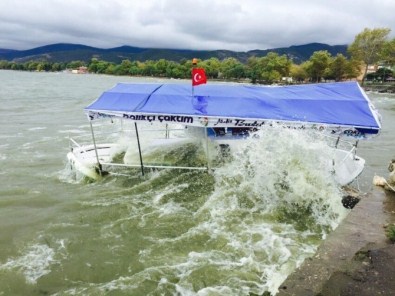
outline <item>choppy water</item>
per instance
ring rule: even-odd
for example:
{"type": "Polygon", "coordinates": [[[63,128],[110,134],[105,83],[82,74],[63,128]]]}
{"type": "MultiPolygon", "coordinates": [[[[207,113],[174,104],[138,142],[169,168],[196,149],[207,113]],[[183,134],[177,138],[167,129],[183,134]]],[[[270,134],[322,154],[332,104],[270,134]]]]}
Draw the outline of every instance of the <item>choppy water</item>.
{"type": "MultiPolygon", "coordinates": [[[[258,141],[247,142],[244,150],[212,175],[200,172],[163,171],[152,173],[145,177],[124,177],[110,178],[94,183],[74,181],[65,164],[69,134],[77,135],[88,131],[87,119],[81,110],[102,92],[118,82],[133,81],[138,79],[104,76],[0,71],[0,164],[0,295],[238,295],[261,294],[265,291],[275,292],[287,275],[307,257],[312,255],[320,242],[347,214],[340,201],[341,195],[330,174],[322,170],[328,152],[325,146],[310,136],[295,131],[269,132],[258,141]]],[[[384,129],[382,135],[372,141],[360,143],[359,154],[367,160],[367,168],[359,183],[366,192],[375,173],[385,176],[388,161],[393,157],[394,134],[389,127],[395,126],[395,96],[371,94],[371,98],[383,116],[384,129]]],[[[188,145],[177,150],[176,157],[199,162],[199,147],[188,145]]]]}

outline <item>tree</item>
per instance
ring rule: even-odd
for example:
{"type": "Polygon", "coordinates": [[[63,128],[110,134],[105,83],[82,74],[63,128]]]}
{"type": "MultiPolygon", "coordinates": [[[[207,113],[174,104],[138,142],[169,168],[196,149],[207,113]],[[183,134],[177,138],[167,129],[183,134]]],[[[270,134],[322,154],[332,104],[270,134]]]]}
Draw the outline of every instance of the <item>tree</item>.
{"type": "Polygon", "coordinates": [[[320,82],[321,80],[328,72],[329,67],[331,59],[331,56],[329,52],[325,50],[326,51],[318,51],[314,52],[312,56],[310,57],[309,62],[310,63],[306,64],[306,68],[307,72],[312,79],[313,80],[317,82],[320,82]]]}
{"type": "Polygon", "coordinates": [[[347,60],[342,54],[338,54],[332,61],[330,65],[330,71],[331,75],[335,80],[336,81],[340,81],[346,76],[347,60]]]}
{"type": "Polygon", "coordinates": [[[360,62],[353,59],[351,59],[347,61],[347,62],[345,70],[345,78],[348,79],[357,78],[360,74],[360,62]]]}
{"type": "Polygon", "coordinates": [[[233,58],[227,58],[225,59],[224,59],[221,65],[221,71],[224,77],[228,79],[231,78],[240,78],[245,77],[245,72],[244,67],[237,59],[233,58]]]}
{"type": "Polygon", "coordinates": [[[85,62],[81,61],[72,61],[67,64],[67,68],[72,69],[77,69],[82,66],[85,66],[85,62]]]}
{"type": "Polygon", "coordinates": [[[280,81],[284,77],[289,76],[291,66],[291,62],[286,55],[279,56],[276,52],[269,52],[266,56],[261,58],[259,62],[258,62],[261,68],[261,78],[265,81],[269,83],[274,83],[272,82],[280,81]]]}
{"type": "Polygon", "coordinates": [[[302,65],[300,65],[292,64],[291,67],[290,71],[290,75],[293,79],[294,80],[298,82],[302,82],[307,78],[307,74],[306,71],[302,65]]]}
{"type": "Polygon", "coordinates": [[[122,61],[119,68],[117,69],[116,74],[119,75],[129,75],[131,67],[132,67],[132,62],[128,59],[124,60],[122,60],[122,61]]]}
{"type": "Polygon", "coordinates": [[[382,53],[382,59],[388,66],[393,67],[395,64],[395,38],[390,41],[385,42],[382,53]]]}
{"type": "Polygon", "coordinates": [[[166,76],[167,69],[170,62],[164,59],[161,59],[157,61],[155,66],[156,72],[158,76],[166,76]]]}
{"type": "Polygon", "coordinates": [[[206,75],[210,78],[218,78],[219,73],[220,69],[221,62],[216,58],[211,58],[202,62],[202,65],[206,72],[206,75]]]}
{"type": "Polygon", "coordinates": [[[256,57],[254,56],[249,58],[248,57],[246,69],[247,75],[251,80],[251,82],[255,84],[260,78],[261,74],[261,70],[259,66],[259,59],[256,57]]]}
{"type": "Polygon", "coordinates": [[[365,67],[361,85],[363,85],[367,74],[368,66],[374,64],[378,63],[383,57],[383,50],[389,34],[391,30],[388,28],[379,28],[371,29],[365,28],[363,32],[359,33],[355,38],[353,43],[348,47],[348,51],[353,59],[358,60],[363,62],[365,67]]]}
{"type": "Polygon", "coordinates": [[[53,63],[51,67],[51,71],[56,72],[58,72],[62,70],[62,67],[60,63],[53,63]]]}
{"type": "Polygon", "coordinates": [[[391,78],[393,74],[391,70],[390,70],[385,67],[381,67],[383,68],[379,68],[376,72],[367,74],[366,78],[367,80],[371,80],[386,81],[390,76],[391,78]]]}

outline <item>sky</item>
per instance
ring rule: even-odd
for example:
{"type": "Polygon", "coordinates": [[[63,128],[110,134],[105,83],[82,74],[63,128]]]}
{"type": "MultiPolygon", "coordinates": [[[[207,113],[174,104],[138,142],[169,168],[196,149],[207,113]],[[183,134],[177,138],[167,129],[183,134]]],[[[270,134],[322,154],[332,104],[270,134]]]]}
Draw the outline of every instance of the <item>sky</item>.
{"type": "Polygon", "coordinates": [[[104,48],[111,48],[125,45],[148,48],[161,48],[207,50],[223,49],[237,51],[247,51],[257,49],[269,49],[317,42],[332,45],[351,44],[356,36],[366,28],[391,28],[390,38],[395,38],[395,0],[208,0],[0,0],[0,48],[23,50],[56,43],[72,43],[104,48]]]}

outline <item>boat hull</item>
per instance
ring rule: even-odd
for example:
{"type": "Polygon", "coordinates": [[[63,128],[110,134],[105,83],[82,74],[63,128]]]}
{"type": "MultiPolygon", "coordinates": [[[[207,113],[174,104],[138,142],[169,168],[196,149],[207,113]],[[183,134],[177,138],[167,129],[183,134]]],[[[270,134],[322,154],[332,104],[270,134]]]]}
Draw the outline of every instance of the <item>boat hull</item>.
{"type": "Polygon", "coordinates": [[[100,179],[102,176],[100,173],[98,159],[100,163],[110,163],[117,148],[117,144],[100,144],[95,147],[94,145],[89,145],[79,146],[72,149],[67,155],[68,162],[73,170],[74,170],[89,178],[96,180],[100,179]]]}
{"type": "MultiPolygon", "coordinates": [[[[117,149],[117,144],[101,144],[96,146],[97,150],[97,156],[94,145],[79,146],[75,148],[67,154],[68,161],[73,169],[86,176],[92,179],[97,180],[101,178],[97,157],[101,164],[110,164],[117,149]]],[[[333,158],[329,160],[327,169],[333,172],[336,182],[342,186],[349,184],[355,180],[364,170],[365,160],[350,151],[333,148],[333,158]]],[[[211,139],[213,143],[220,148],[219,151],[225,147],[230,150],[235,151],[242,144],[242,140],[235,138],[228,138],[222,137],[211,139]]],[[[181,145],[189,142],[184,139],[157,139],[156,141],[152,141],[150,146],[146,148],[151,151],[153,149],[169,149],[171,145],[181,145]]],[[[129,164],[128,155],[126,152],[124,159],[125,166],[129,164]]],[[[136,161],[137,156],[133,158],[136,161]]]]}

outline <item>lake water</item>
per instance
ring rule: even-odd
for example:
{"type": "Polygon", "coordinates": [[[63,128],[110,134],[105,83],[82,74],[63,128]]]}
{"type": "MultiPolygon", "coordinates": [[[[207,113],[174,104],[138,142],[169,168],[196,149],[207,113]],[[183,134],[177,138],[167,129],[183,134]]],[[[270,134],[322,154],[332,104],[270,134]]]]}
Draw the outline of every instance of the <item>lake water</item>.
{"type": "MultiPolygon", "coordinates": [[[[147,176],[113,177],[97,182],[76,181],[66,164],[66,155],[69,150],[68,136],[86,133],[90,128],[82,109],[104,91],[119,82],[158,81],[150,79],[57,73],[35,73],[8,71],[0,71],[0,268],[0,295],[237,295],[262,294],[265,290],[275,293],[286,276],[307,257],[312,255],[321,241],[349,212],[341,206],[341,192],[328,172],[321,170],[328,152],[324,145],[297,131],[267,134],[264,138],[249,144],[244,153],[211,175],[200,172],[160,171],[151,173],[147,176]]],[[[383,131],[377,138],[359,143],[359,155],[367,160],[367,165],[359,183],[361,190],[369,192],[374,174],[387,176],[387,164],[394,156],[395,99],[394,95],[371,93],[370,98],[383,116],[383,131]]],[[[179,151],[178,158],[196,158],[193,151],[179,151]]]]}

